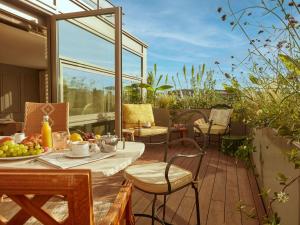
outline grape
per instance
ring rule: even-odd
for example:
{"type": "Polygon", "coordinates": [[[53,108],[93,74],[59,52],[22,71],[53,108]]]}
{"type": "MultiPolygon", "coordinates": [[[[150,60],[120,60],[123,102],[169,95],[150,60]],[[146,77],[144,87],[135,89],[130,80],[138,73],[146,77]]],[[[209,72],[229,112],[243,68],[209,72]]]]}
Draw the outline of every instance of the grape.
{"type": "Polygon", "coordinates": [[[42,149],[37,149],[36,151],[37,155],[41,154],[42,153],[42,149]]]}
{"type": "Polygon", "coordinates": [[[14,142],[12,141],[7,141],[3,143],[5,144],[3,145],[8,145],[6,146],[10,147],[14,145],[14,142]]]}
{"type": "Polygon", "coordinates": [[[0,145],[0,156],[1,158],[6,157],[28,156],[33,155],[38,155],[44,152],[44,150],[39,144],[33,145],[16,144],[15,143],[11,141],[7,141],[0,145]]]}

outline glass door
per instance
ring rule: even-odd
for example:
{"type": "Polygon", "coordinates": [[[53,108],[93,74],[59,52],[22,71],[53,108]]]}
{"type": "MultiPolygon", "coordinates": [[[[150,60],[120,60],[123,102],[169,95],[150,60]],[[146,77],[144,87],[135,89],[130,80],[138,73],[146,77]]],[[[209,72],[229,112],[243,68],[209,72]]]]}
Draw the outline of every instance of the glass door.
{"type": "Polygon", "coordinates": [[[121,136],[121,94],[122,72],[122,21],[122,13],[119,7],[110,8],[79,12],[54,15],[51,20],[51,54],[52,76],[52,102],[69,102],[70,106],[70,125],[79,126],[82,124],[110,124],[114,120],[114,126],[109,128],[104,126],[106,130],[102,130],[102,132],[114,131],[119,136],[121,136]]]}

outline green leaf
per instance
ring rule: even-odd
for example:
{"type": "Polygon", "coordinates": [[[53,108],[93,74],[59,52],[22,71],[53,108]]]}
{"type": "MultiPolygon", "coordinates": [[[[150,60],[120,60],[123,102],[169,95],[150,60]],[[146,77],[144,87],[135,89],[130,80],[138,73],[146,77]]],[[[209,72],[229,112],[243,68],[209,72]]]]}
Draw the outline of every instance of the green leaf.
{"type": "Polygon", "coordinates": [[[169,79],[168,73],[165,78],[165,84],[167,84],[169,79]]]}
{"type": "Polygon", "coordinates": [[[259,83],[259,79],[254,76],[255,75],[250,74],[249,77],[249,79],[253,84],[258,85],[259,83]]]}
{"type": "Polygon", "coordinates": [[[183,73],[186,84],[188,85],[187,82],[187,78],[186,67],[184,64],[183,69],[183,73]]]}
{"type": "Polygon", "coordinates": [[[156,84],[156,86],[158,86],[163,77],[163,75],[160,75],[160,76],[156,84]]]}
{"type": "Polygon", "coordinates": [[[205,72],[205,64],[203,64],[202,67],[201,72],[201,76],[203,76],[205,72]]]}
{"type": "Polygon", "coordinates": [[[177,89],[176,82],[174,76],[172,76],[172,79],[175,89],[177,89]]]}
{"type": "Polygon", "coordinates": [[[296,76],[300,76],[300,62],[298,60],[294,59],[287,55],[279,54],[279,58],[285,66],[288,69],[291,74],[289,75],[296,76]]]}
{"type": "Polygon", "coordinates": [[[195,72],[194,65],[192,65],[191,71],[191,75],[193,79],[194,78],[195,72]]]}
{"type": "Polygon", "coordinates": [[[148,90],[153,92],[154,90],[154,89],[151,85],[143,83],[139,84],[140,89],[141,88],[144,88],[148,90]]]}
{"type": "Polygon", "coordinates": [[[237,89],[231,86],[229,86],[225,84],[223,84],[224,90],[230,94],[235,93],[236,93],[237,89]]]}
{"type": "Polygon", "coordinates": [[[159,91],[164,91],[172,88],[174,86],[168,85],[164,85],[157,87],[156,90],[159,91]]]}
{"type": "Polygon", "coordinates": [[[285,185],[287,180],[288,180],[288,177],[287,177],[282,173],[279,172],[276,177],[276,180],[279,181],[280,186],[281,185],[285,185]]]}

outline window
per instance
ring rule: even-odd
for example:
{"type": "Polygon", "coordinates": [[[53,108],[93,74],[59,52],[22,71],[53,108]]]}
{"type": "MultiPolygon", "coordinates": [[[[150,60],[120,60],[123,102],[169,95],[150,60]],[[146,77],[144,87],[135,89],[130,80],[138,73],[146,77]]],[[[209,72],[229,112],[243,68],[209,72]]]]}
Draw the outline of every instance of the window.
{"type": "Polygon", "coordinates": [[[108,70],[114,71],[114,64],[115,60],[114,51],[114,46],[112,42],[107,41],[102,38],[87,31],[82,28],[71,23],[66,21],[58,21],[59,38],[59,56],[62,57],[70,58],[104,68],[108,70]]]}
{"type": "Polygon", "coordinates": [[[141,77],[142,75],[142,58],[139,56],[125,49],[123,49],[122,54],[122,61],[123,59],[122,70],[123,74],[124,74],[135,77],[141,77]]]}
{"type": "Polygon", "coordinates": [[[63,102],[69,102],[70,106],[70,116],[93,114],[98,114],[98,117],[105,119],[103,115],[109,112],[114,112],[115,104],[115,96],[114,77],[98,73],[99,72],[81,70],[80,68],[72,67],[67,66],[63,64],[61,73],[62,75],[61,80],[63,88],[63,102]]]}

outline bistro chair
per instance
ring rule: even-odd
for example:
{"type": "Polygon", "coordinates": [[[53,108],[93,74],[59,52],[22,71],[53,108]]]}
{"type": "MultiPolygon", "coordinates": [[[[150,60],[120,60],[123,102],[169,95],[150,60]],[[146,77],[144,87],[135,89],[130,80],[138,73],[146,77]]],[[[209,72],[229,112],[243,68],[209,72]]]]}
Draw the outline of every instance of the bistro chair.
{"type": "MultiPolygon", "coordinates": [[[[199,177],[198,177],[202,159],[205,153],[204,151],[193,138],[187,137],[179,138],[168,142],[168,146],[182,144],[182,142],[188,143],[190,148],[190,146],[196,149],[196,154],[185,154],[179,153],[173,156],[168,159],[168,149],[166,149],[164,156],[164,160],[160,162],[138,164],[130,166],[124,171],[124,178],[133,183],[134,187],[146,193],[153,194],[152,211],[151,215],[138,213],[133,215],[138,216],[151,218],[153,225],[155,220],[163,224],[170,224],[165,221],[166,205],[166,197],[171,194],[176,192],[186,187],[190,186],[194,189],[196,209],[197,224],[200,225],[200,211],[199,200],[198,185],[199,177]],[[196,167],[194,172],[184,169],[174,164],[179,158],[184,158],[191,159],[196,158],[197,160],[196,167]],[[162,205],[156,207],[157,196],[163,196],[164,201],[162,205]],[[163,209],[163,215],[161,219],[157,214],[160,209],[163,209]]],[[[178,116],[183,117],[187,113],[183,113],[178,116]]],[[[169,128],[171,127],[173,122],[170,122],[169,128]]],[[[177,115],[175,119],[179,119],[177,115]]]]}
{"type": "Polygon", "coordinates": [[[213,135],[218,137],[218,144],[220,147],[221,140],[221,136],[228,134],[230,134],[230,130],[231,116],[233,112],[233,108],[225,104],[219,104],[212,107],[210,113],[209,118],[205,117],[199,119],[194,122],[194,131],[195,139],[196,139],[202,136],[205,136],[205,138],[208,138],[208,144],[210,144],[211,140],[211,138],[213,135]]]}
{"type": "Polygon", "coordinates": [[[43,120],[43,115],[48,115],[50,124],[53,132],[61,131],[65,131],[69,132],[69,103],[42,103],[26,102],[25,104],[24,131],[27,136],[34,134],[41,133],[41,124],[43,120]]]}
{"type": "Polygon", "coordinates": [[[149,138],[149,144],[166,144],[166,139],[168,131],[168,127],[159,126],[155,123],[152,106],[151,104],[123,104],[123,134],[132,131],[135,138],[149,138]],[[151,138],[154,136],[159,136],[159,135],[165,137],[163,141],[159,142],[152,142],[151,138]]]}
{"type": "Polygon", "coordinates": [[[105,200],[101,201],[93,201],[93,197],[91,183],[91,174],[90,170],[37,170],[39,169],[24,170],[0,169],[0,197],[3,195],[7,196],[12,201],[0,202],[0,204],[7,204],[7,210],[1,210],[0,215],[0,224],[34,225],[38,224],[51,225],[67,224],[70,225],[108,225],[106,224],[114,225],[125,224],[129,225],[133,224],[133,216],[131,213],[131,194],[132,190],[130,182],[122,186],[114,201],[105,200]],[[7,219],[5,213],[11,213],[12,209],[12,204],[16,204],[20,209],[16,214],[10,216],[11,218],[7,219]]]}

